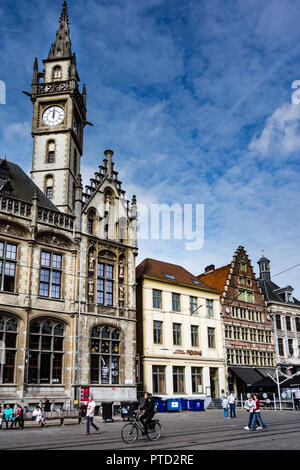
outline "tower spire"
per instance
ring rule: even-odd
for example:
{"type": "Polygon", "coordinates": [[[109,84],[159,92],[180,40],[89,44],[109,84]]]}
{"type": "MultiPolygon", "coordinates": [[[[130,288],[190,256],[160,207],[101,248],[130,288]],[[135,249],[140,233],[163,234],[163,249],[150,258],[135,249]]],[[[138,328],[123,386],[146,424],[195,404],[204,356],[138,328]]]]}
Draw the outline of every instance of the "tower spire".
{"type": "Polygon", "coordinates": [[[50,51],[49,52],[48,59],[63,58],[72,57],[71,45],[69,25],[68,10],[67,3],[65,0],[62,6],[62,10],[59,22],[59,27],[57,31],[55,43],[51,45],[50,51]]]}

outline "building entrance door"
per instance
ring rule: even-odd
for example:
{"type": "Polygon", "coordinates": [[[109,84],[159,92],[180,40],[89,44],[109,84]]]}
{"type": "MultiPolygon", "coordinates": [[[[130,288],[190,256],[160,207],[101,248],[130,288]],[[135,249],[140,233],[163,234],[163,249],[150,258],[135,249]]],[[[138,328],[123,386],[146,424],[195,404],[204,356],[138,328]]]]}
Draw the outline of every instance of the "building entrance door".
{"type": "Polygon", "coordinates": [[[210,378],[211,396],[213,398],[219,398],[219,388],[218,369],[216,368],[210,368],[210,378]]]}

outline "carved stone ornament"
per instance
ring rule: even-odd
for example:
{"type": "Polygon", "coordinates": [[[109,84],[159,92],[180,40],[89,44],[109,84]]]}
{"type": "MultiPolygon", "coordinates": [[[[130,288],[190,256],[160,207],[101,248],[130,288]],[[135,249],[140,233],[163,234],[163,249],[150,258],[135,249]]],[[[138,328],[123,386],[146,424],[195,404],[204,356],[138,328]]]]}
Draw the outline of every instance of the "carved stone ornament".
{"type": "Polygon", "coordinates": [[[93,297],[94,295],[94,282],[91,278],[88,282],[88,295],[89,297],[93,297]]]}
{"type": "Polygon", "coordinates": [[[119,278],[123,278],[124,276],[124,264],[122,259],[121,258],[119,265],[119,278]]]}
{"type": "Polygon", "coordinates": [[[41,234],[38,234],[35,241],[44,243],[63,248],[69,248],[72,246],[72,242],[70,241],[66,238],[60,235],[51,233],[45,233],[41,234]]]}
{"type": "Polygon", "coordinates": [[[89,270],[90,272],[94,272],[95,264],[95,259],[93,253],[90,253],[89,258],[89,270]]]}
{"type": "Polygon", "coordinates": [[[23,237],[24,238],[27,234],[28,233],[26,229],[19,226],[13,223],[11,223],[7,221],[0,221],[0,232],[19,237],[23,237]]]}

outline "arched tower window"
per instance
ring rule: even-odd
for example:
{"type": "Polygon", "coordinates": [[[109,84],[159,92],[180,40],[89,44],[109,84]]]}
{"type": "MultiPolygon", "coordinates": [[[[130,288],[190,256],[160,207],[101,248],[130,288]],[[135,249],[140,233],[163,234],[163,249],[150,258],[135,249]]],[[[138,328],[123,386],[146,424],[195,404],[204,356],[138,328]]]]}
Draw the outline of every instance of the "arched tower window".
{"type": "Polygon", "coordinates": [[[46,159],[47,163],[54,163],[55,161],[55,141],[53,140],[49,140],[47,144],[47,148],[46,159]]]}
{"type": "Polygon", "coordinates": [[[96,215],[95,210],[91,209],[88,213],[87,218],[87,233],[91,235],[95,234],[95,219],[96,215]]]}
{"type": "Polygon", "coordinates": [[[54,198],[53,197],[53,177],[51,175],[47,175],[49,176],[46,176],[45,186],[45,190],[46,196],[50,199],[54,198]]]}
{"type": "Polygon", "coordinates": [[[34,320],[30,323],[29,334],[29,358],[28,383],[37,384],[50,383],[48,384],[62,383],[63,352],[65,328],[61,323],[50,320],[34,320]]]}
{"type": "Polygon", "coordinates": [[[91,383],[96,384],[120,384],[120,330],[114,327],[106,325],[101,325],[93,327],[91,334],[91,383]]]}
{"type": "Polygon", "coordinates": [[[16,357],[17,345],[18,323],[16,319],[7,314],[0,313],[0,383],[5,384],[14,383],[15,379],[15,361],[16,357]]]}
{"type": "Polygon", "coordinates": [[[53,69],[53,78],[54,80],[58,80],[62,78],[62,72],[61,67],[57,65],[53,69]]]}

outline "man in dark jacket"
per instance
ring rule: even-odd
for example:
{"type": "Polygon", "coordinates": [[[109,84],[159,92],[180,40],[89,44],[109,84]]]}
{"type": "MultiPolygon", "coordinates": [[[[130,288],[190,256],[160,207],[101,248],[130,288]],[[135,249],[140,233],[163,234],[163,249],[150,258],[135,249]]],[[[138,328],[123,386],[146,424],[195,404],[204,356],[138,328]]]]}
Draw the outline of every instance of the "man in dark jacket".
{"type": "Polygon", "coordinates": [[[154,409],[155,404],[151,394],[147,392],[144,396],[144,402],[140,407],[140,409],[143,413],[140,418],[140,422],[143,424],[144,430],[143,437],[147,432],[149,423],[155,414],[154,409]]]}

